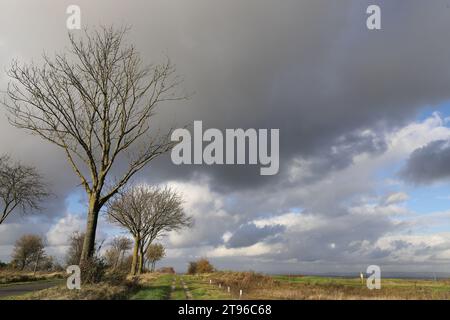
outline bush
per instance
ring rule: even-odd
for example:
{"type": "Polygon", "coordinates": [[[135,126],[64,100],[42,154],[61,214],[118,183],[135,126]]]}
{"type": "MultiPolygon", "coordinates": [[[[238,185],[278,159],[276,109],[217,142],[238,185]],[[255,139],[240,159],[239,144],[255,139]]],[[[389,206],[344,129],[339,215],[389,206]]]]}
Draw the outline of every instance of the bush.
{"type": "Polygon", "coordinates": [[[192,275],[197,273],[197,266],[196,262],[189,262],[189,264],[187,272],[188,274],[192,275]]]}
{"type": "Polygon", "coordinates": [[[83,262],[80,266],[82,283],[99,283],[103,278],[106,272],[107,266],[103,259],[96,257],[95,257],[83,262]]]}
{"type": "Polygon", "coordinates": [[[210,273],[214,272],[214,266],[205,258],[203,258],[197,261],[197,273],[210,273]]]}
{"type": "Polygon", "coordinates": [[[194,262],[190,262],[189,264],[187,273],[190,274],[209,273],[211,273],[215,271],[215,269],[213,265],[205,258],[202,258],[194,262]]]}
{"type": "Polygon", "coordinates": [[[175,271],[173,267],[162,267],[157,270],[158,273],[175,274],[175,271]]]}

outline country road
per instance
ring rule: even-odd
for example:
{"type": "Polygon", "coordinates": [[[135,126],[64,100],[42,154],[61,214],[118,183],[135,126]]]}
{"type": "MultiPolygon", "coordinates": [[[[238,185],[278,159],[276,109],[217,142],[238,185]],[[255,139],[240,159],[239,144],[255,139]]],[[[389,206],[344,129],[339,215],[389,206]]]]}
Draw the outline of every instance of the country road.
{"type": "Polygon", "coordinates": [[[0,286],[0,298],[3,298],[11,296],[15,296],[25,294],[30,292],[37,291],[49,288],[60,284],[64,282],[64,280],[53,280],[51,281],[39,281],[27,283],[19,284],[11,284],[0,286]]]}

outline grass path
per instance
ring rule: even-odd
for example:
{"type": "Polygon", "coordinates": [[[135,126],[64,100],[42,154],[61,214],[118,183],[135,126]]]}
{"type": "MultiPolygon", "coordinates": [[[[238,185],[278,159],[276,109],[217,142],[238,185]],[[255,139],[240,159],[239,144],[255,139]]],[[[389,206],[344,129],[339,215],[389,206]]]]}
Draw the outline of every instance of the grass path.
{"type": "Polygon", "coordinates": [[[143,288],[131,297],[131,300],[205,300],[232,299],[232,296],[223,288],[219,288],[206,282],[202,279],[194,276],[180,275],[159,275],[143,281],[143,288]]]}
{"type": "Polygon", "coordinates": [[[190,291],[189,290],[189,289],[183,280],[181,278],[181,282],[185,295],[186,299],[188,300],[192,300],[193,298],[193,297],[190,291]]]}
{"type": "Polygon", "coordinates": [[[185,291],[182,285],[182,281],[180,277],[176,276],[173,281],[171,294],[170,295],[170,300],[184,300],[187,298],[185,292],[185,291]]]}

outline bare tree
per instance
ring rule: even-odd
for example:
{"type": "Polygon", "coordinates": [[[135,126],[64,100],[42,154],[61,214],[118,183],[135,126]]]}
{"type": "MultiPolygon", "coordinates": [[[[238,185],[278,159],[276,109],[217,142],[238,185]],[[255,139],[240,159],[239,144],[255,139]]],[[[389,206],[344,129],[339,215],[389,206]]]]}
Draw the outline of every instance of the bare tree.
{"type": "Polygon", "coordinates": [[[82,252],[84,239],[85,237],[85,233],[81,233],[76,231],[71,234],[69,238],[69,246],[68,251],[67,251],[65,260],[67,265],[77,265],[80,261],[81,256],[82,252]]]}
{"type": "Polygon", "coordinates": [[[162,244],[156,243],[158,244],[151,244],[149,245],[145,254],[147,259],[150,264],[150,268],[151,272],[155,272],[155,266],[157,261],[161,260],[165,255],[166,254],[164,246],[162,244]]]}
{"type": "Polygon", "coordinates": [[[117,30],[111,27],[92,32],[86,31],[80,39],[69,33],[70,47],[68,53],[58,54],[52,59],[45,55],[43,66],[13,62],[8,74],[11,79],[4,102],[10,114],[10,123],[18,128],[23,128],[60,147],[64,152],[68,161],[79,178],[89,198],[86,233],[80,260],[90,259],[94,253],[96,230],[99,212],[108,200],[124,187],[133,176],[156,157],[170,150],[174,144],[169,140],[171,128],[164,134],[159,134],[150,123],[157,105],[164,101],[183,99],[187,96],[178,93],[176,89],[180,81],[169,58],[164,64],[145,66],[134,46],[126,44],[124,40],[127,28],[117,30]],[[128,160],[126,166],[112,166],[121,158],[128,160]]]}
{"type": "Polygon", "coordinates": [[[135,241],[133,251],[133,260],[131,270],[131,274],[135,275],[141,273],[145,264],[145,253],[150,245],[154,240],[170,231],[174,231],[191,225],[191,218],[186,215],[182,207],[182,199],[177,193],[168,187],[162,188],[152,187],[141,185],[129,189],[119,193],[108,206],[108,214],[110,221],[126,229],[132,234],[135,241]]]}
{"type": "Polygon", "coordinates": [[[1,210],[0,215],[0,224],[2,224],[11,213],[16,210],[19,210],[25,213],[31,210],[40,210],[40,202],[49,195],[46,184],[44,183],[42,178],[34,167],[26,166],[19,163],[13,163],[8,156],[2,156],[0,159],[0,206],[1,210]]]}
{"type": "Polygon", "coordinates": [[[37,235],[29,234],[23,236],[16,241],[12,257],[13,264],[17,266],[20,270],[24,270],[24,269],[33,263],[35,272],[40,259],[44,259],[45,255],[44,247],[45,247],[43,238],[37,235]]]}
{"type": "Polygon", "coordinates": [[[129,238],[122,236],[114,238],[111,242],[111,247],[107,252],[110,258],[110,263],[114,270],[115,269],[116,269],[123,264],[125,253],[132,248],[133,243],[129,238]]]}
{"type": "MultiPolygon", "coordinates": [[[[67,265],[76,265],[80,262],[83,249],[84,240],[86,235],[84,232],[75,231],[70,235],[68,240],[69,244],[69,247],[66,254],[65,261],[67,265]]],[[[104,240],[100,241],[96,241],[94,247],[94,254],[99,253],[104,243],[104,240]]],[[[99,258],[97,254],[97,258],[99,258]]]]}

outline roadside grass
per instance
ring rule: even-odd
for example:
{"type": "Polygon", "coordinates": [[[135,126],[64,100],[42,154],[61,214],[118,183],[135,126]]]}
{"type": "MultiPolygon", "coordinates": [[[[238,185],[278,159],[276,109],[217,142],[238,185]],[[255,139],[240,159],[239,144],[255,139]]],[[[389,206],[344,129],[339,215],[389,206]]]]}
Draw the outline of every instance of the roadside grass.
{"type": "Polygon", "coordinates": [[[81,290],[70,290],[64,285],[59,286],[14,297],[10,297],[10,300],[124,300],[129,299],[130,295],[134,293],[135,291],[132,286],[128,283],[121,285],[114,285],[110,283],[101,283],[103,284],[82,285],[81,290]]]}
{"type": "Polygon", "coordinates": [[[68,290],[64,281],[46,289],[31,292],[14,296],[4,297],[1,299],[6,300],[125,300],[130,298],[139,288],[137,281],[133,278],[123,278],[120,282],[117,278],[111,277],[105,277],[104,282],[93,284],[82,284],[81,289],[79,290],[68,290]]]}
{"type": "Polygon", "coordinates": [[[0,297],[0,301],[18,300],[33,300],[32,298],[33,293],[31,292],[32,293],[28,293],[20,295],[10,296],[4,297],[0,297]]]}
{"type": "Polygon", "coordinates": [[[131,300],[166,300],[170,298],[171,291],[171,287],[173,280],[174,276],[170,274],[159,275],[155,274],[143,275],[140,283],[142,288],[135,294],[131,298],[131,300]]]}
{"type": "Polygon", "coordinates": [[[232,299],[231,294],[228,294],[225,287],[219,289],[218,286],[209,284],[208,277],[200,275],[184,275],[183,278],[191,293],[194,300],[228,300],[232,299]]]}

